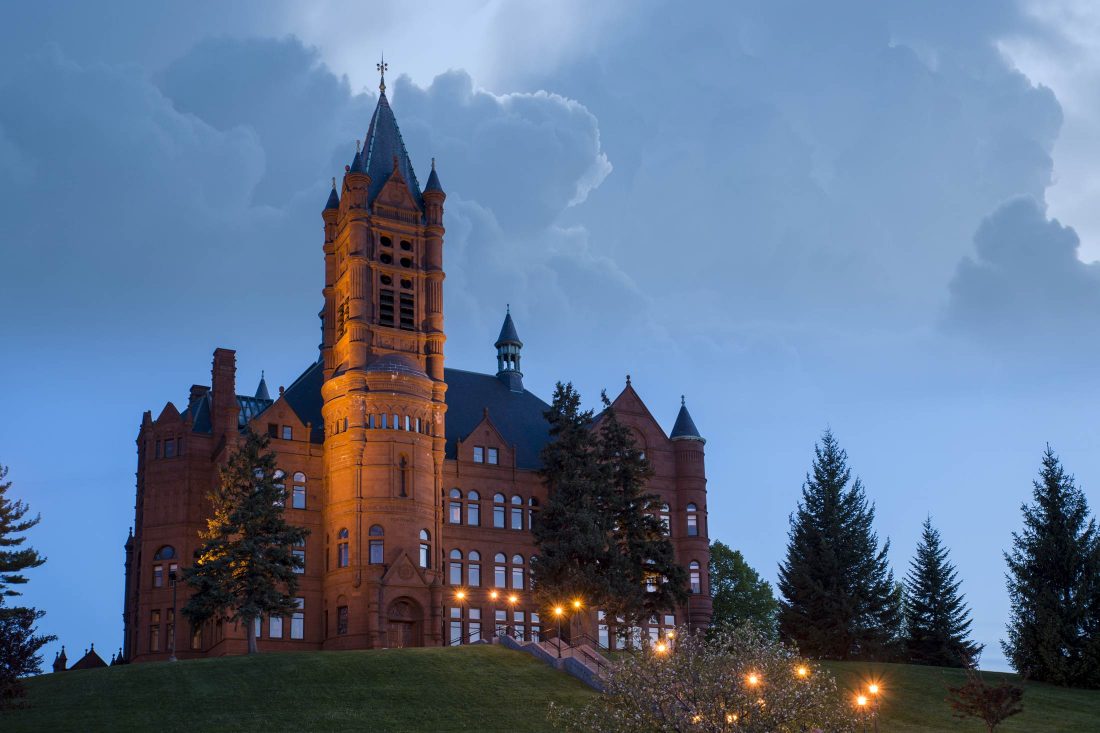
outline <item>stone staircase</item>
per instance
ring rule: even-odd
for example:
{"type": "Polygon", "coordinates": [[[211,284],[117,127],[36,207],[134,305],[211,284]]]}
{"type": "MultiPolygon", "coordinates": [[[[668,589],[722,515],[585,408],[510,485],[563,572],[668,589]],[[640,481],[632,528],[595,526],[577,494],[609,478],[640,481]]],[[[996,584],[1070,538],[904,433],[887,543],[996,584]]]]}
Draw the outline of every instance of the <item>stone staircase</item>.
{"type": "Polygon", "coordinates": [[[597,690],[603,691],[603,679],[611,663],[590,643],[584,642],[573,645],[562,643],[555,638],[536,642],[518,640],[504,634],[493,640],[508,648],[528,653],[549,665],[573,676],[597,690]]]}

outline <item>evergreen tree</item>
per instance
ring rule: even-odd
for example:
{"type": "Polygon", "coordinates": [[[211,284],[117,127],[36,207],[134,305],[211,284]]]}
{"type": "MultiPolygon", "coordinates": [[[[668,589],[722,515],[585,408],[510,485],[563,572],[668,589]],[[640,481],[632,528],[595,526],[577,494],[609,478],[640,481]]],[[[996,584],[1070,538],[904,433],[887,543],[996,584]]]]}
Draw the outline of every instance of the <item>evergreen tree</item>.
{"type": "Polygon", "coordinates": [[[974,665],[981,648],[969,639],[971,622],[969,610],[959,592],[960,583],[955,569],[948,559],[948,550],[942,546],[939,532],[932,526],[930,516],[923,524],[922,537],[906,578],[905,608],[905,644],[909,660],[914,663],[950,667],[968,667],[974,665]]]}
{"type": "Polygon", "coordinates": [[[713,601],[712,628],[735,627],[748,623],[773,641],[777,636],[777,623],[778,605],[773,595],[772,587],[745,560],[740,551],[734,550],[720,541],[715,541],[711,543],[709,571],[711,593],[713,601]]]}
{"type": "Polygon", "coordinates": [[[1094,520],[1090,517],[1085,497],[1048,444],[1043,457],[1039,480],[1034,482],[1033,505],[1022,505],[1024,528],[1021,533],[1013,533],[1013,550],[1004,556],[1008,565],[1007,583],[1011,604],[1011,613],[1007,640],[1002,642],[1003,651],[1015,670],[1028,678],[1066,686],[1100,687],[1100,542],[1094,520]]]}
{"type": "Polygon", "coordinates": [[[545,413],[550,426],[550,440],[542,449],[540,474],[548,489],[548,500],[531,528],[539,552],[532,564],[533,586],[540,605],[549,607],[567,598],[583,598],[589,604],[604,604],[613,594],[607,570],[614,562],[610,538],[613,523],[609,491],[600,466],[596,434],[591,430],[592,412],[581,410],[580,396],[572,385],[559,382],[556,386],[550,410],[545,413]]]}
{"type": "Polygon", "coordinates": [[[676,561],[674,549],[659,515],[661,501],[659,496],[646,491],[646,483],[652,474],[652,469],[629,428],[618,420],[607,394],[602,392],[601,397],[605,409],[600,421],[597,448],[599,480],[607,489],[607,501],[610,512],[612,563],[607,569],[610,595],[604,602],[604,609],[609,616],[623,618],[623,626],[627,628],[643,625],[651,617],[670,612],[687,600],[687,573],[676,561]]]}
{"type": "Polygon", "coordinates": [[[42,660],[38,652],[43,646],[57,637],[51,636],[38,636],[35,624],[45,615],[42,611],[32,608],[9,605],[9,600],[22,594],[12,586],[25,585],[28,580],[23,571],[43,565],[45,558],[32,548],[23,546],[26,540],[24,533],[40,523],[40,516],[28,518],[29,507],[21,501],[8,498],[7,494],[13,483],[6,480],[8,468],[0,464],[0,707],[11,706],[24,692],[19,678],[39,671],[42,660]]]}
{"type": "Polygon", "coordinates": [[[887,561],[889,540],[879,549],[877,536],[873,531],[874,507],[868,503],[858,477],[849,487],[850,475],[846,452],[840,448],[831,431],[826,430],[820,445],[815,445],[815,461],[803,487],[802,500],[792,518],[786,559],[779,572],[780,606],[779,623],[781,638],[795,642],[805,655],[834,659],[880,659],[895,655],[902,619],[900,589],[895,583],[887,561]]]}
{"type": "Polygon", "coordinates": [[[289,615],[296,609],[297,569],[302,562],[292,554],[292,546],[303,545],[309,530],[289,525],[285,519],[285,487],[276,473],[275,455],[266,451],[269,438],[248,431],[243,442],[220,471],[220,484],[209,494],[213,512],[206,531],[199,536],[205,541],[195,552],[195,564],[183,571],[184,578],[196,591],[182,610],[196,626],[212,618],[242,622],[246,630],[249,654],[257,652],[254,620],[264,615],[289,615]]]}

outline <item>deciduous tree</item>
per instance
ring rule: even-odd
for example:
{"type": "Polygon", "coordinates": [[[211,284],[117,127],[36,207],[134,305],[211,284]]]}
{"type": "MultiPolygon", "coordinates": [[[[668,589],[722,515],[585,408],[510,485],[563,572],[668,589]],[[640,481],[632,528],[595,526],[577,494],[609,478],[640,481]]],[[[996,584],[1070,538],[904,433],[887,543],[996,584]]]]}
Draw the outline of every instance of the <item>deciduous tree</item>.
{"type": "Polygon", "coordinates": [[[715,541],[711,543],[709,572],[711,593],[713,600],[712,626],[717,628],[750,624],[773,639],[777,633],[778,604],[774,597],[771,585],[760,576],[745,560],[740,551],[734,550],[720,541],[715,541]]]}

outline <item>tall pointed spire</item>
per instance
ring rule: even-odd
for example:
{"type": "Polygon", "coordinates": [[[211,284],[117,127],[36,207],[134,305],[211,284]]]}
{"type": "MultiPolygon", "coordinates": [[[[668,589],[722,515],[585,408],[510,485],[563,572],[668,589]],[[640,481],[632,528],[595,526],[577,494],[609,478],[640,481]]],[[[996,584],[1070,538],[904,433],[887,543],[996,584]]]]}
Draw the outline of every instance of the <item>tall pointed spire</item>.
{"type": "Polygon", "coordinates": [[[366,204],[369,208],[395,171],[405,183],[416,206],[422,211],[424,207],[422,193],[393,112],[385,92],[384,74],[389,66],[382,60],[377,66],[381,76],[380,93],[376,107],[371,119],[361,154],[361,170],[371,177],[366,204]]]}
{"type": "Polygon", "coordinates": [[[382,53],[380,62],[375,65],[380,74],[380,82],[379,86],[380,94],[384,95],[386,90],[384,75],[388,69],[388,65],[384,60],[384,53],[382,53]]]}
{"type": "Polygon", "coordinates": [[[687,409],[685,397],[681,395],[681,406],[670,436],[671,440],[694,440],[704,442],[706,441],[700,436],[697,428],[687,409]]]}
{"type": "Polygon", "coordinates": [[[431,170],[424,189],[424,193],[435,192],[443,192],[436,170],[435,160],[434,156],[431,160],[431,170]]]}
{"type": "Polygon", "coordinates": [[[334,176],[332,179],[332,186],[325,208],[326,210],[339,208],[339,198],[336,187],[336,181],[334,176]]]}
{"type": "Polygon", "coordinates": [[[497,349],[498,371],[497,376],[508,385],[512,391],[523,391],[522,374],[520,367],[520,354],[523,344],[519,337],[510,313],[510,303],[506,308],[506,315],[498,338],[494,345],[497,349]]]}

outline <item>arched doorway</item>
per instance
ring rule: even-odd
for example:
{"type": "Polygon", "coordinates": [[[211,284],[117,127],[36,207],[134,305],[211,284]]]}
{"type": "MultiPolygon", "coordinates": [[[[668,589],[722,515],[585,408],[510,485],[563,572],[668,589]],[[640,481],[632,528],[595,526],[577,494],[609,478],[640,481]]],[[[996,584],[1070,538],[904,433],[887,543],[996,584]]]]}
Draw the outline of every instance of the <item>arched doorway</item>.
{"type": "Polygon", "coordinates": [[[422,631],[422,611],[420,605],[411,598],[403,597],[397,599],[391,603],[387,611],[387,647],[392,648],[418,647],[423,646],[422,631]]]}

